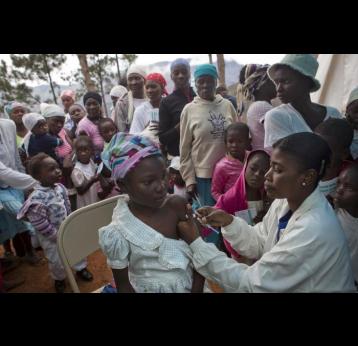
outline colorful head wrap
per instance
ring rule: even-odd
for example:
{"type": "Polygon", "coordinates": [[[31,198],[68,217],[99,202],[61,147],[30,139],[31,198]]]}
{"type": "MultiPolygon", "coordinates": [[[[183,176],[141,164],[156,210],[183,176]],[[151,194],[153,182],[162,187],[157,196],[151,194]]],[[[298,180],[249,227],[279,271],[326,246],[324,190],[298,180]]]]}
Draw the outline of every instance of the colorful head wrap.
{"type": "Polygon", "coordinates": [[[154,81],[161,85],[163,89],[163,94],[168,95],[168,93],[165,87],[166,87],[167,83],[165,79],[162,74],[158,73],[150,73],[146,78],[146,80],[149,80],[154,81]]]}
{"type": "Polygon", "coordinates": [[[218,75],[217,70],[215,66],[211,64],[203,64],[198,66],[197,65],[196,71],[195,69],[194,76],[195,80],[204,75],[208,75],[212,77],[216,80],[218,77],[218,75]]]}
{"type": "Polygon", "coordinates": [[[247,78],[244,84],[243,89],[243,94],[245,99],[247,100],[254,101],[254,95],[255,91],[259,90],[266,82],[269,78],[267,71],[269,67],[268,65],[265,65],[256,70],[256,71],[247,78]]]}
{"type": "Polygon", "coordinates": [[[190,66],[189,62],[185,59],[181,58],[179,58],[175,60],[171,63],[170,68],[171,73],[174,69],[176,67],[180,65],[184,65],[189,70],[190,70],[190,66]]]}
{"type": "Polygon", "coordinates": [[[76,92],[70,89],[68,89],[63,91],[62,91],[60,95],[61,100],[64,96],[67,96],[71,98],[74,102],[76,97],[76,92]]]}
{"type": "Polygon", "coordinates": [[[91,98],[95,100],[101,105],[102,105],[102,99],[101,95],[95,92],[87,92],[83,97],[83,103],[85,106],[87,101],[90,97],[91,98]]]}
{"type": "Polygon", "coordinates": [[[39,121],[44,120],[45,122],[45,118],[41,115],[37,113],[28,113],[23,116],[22,120],[25,127],[28,131],[32,131],[33,128],[39,121]]]}
{"type": "Polygon", "coordinates": [[[123,133],[121,132],[114,135],[107,148],[102,152],[101,157],[104,164],[112,172],[112,176],[116,181],[119,179],[123,179],[129,171],[135,167],[142,159],[152,156],[161,156],[162,154],[157,145],[145,137],[123,133]]]}

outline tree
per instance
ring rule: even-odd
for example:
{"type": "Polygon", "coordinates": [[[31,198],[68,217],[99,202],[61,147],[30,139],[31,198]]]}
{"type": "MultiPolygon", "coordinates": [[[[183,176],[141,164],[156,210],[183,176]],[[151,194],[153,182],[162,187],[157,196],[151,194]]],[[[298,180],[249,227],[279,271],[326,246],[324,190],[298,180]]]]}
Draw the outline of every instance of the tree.
{"type": "Polygon", "coordinates": [[[40,103],[40,97],[32,94],[33,90],[32,88],[28,86],[25,82],[20,80],[18,75],[14,74],[12,69],[8,66],[4,60],[1,60],[0,65],[0,94],[1,106],[11,101],[17,100],[17,101],[32,105],[36,103],[40,103]]]}
{"type": "Polygon", "coordinates": [[[10,56],[13,66],[13,74],[16,79],[29,80],[41,80],[49,83],[52,92],[53,100],[57,105],[57,97],[55,91],[56,86],[52,79],[51,73],[55,70],[60,69],[66,60],[66,56],[63,54],[11,54],[10,56]]]}
{"type": "Polygon", "coordinates": [[[87,54],[77,54],[77,56],[79,60],[80,65],[82,74],[84,79],[84,84],[87,90],[90,91],[95,91],[96,89],[94,82],[91,79],[89,67],[87,59],[87,54]]]}
{"type": "Polygon", "coordinates": [[[217,63],[219,79],[219,85],[225,86],[226,85],[225,80],[225,65],[224,54],[216,54],[217,58],[217,63]]]}

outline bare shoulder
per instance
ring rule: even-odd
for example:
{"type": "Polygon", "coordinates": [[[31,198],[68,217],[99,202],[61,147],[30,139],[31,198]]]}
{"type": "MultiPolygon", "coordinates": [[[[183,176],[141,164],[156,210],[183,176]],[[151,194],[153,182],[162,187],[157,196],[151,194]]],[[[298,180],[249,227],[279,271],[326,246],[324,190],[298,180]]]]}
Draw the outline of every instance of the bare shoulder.
{"type": "Polygon", "coordinates": [[[188,201],[183,197],[176,195],[168,195],[167,206],[177,214],[179,218],[181,218],[185,217],[186,213],[186,207],[188,203],[188,201]]]}

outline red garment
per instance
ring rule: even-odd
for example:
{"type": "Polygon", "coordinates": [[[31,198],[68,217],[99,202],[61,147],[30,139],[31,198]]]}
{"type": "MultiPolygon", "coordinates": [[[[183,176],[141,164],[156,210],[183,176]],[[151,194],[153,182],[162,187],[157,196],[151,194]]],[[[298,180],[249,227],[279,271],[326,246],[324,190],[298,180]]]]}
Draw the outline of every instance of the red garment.
{"type": "MultiPolygon", "coordinates": [[[[244,167],[241,173],[234,186],[224,194],[220,197],[215,206],[215,208],[223,210],[230,214],[235,215],[236,212],[248,209],[248,206],[246,192],[246,187],[245,174],[247,166],[249,160],[252,155],[258,152],[263,152],[268,155],[266,151],[262,150],[257,150],[249,153],[247,156],[244,167]]],[[[231,246],[228,242],[224,239],[225,246],[232,255],[236,258],[241,257],[231,246]]],[[[262,197],[265,189],[262,189],[262,197]]]]}

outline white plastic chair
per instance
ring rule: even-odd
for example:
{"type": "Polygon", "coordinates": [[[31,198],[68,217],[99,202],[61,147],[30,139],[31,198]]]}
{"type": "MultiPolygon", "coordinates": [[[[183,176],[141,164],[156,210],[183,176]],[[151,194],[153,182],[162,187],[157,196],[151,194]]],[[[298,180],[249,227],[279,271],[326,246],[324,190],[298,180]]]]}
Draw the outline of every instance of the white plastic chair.
{"type": "Polygon", "coordinates": [[[77,210],[69,215],[69,216],[61,225],[57,239],[59,255],[63,263],[71,287],[74,293],[80,293],[74,274],[72,270],[72,266],[99,249],[98,234],[99,227],[100,228],[107,225],[112,221],[113,210],[117,204],[118,196],[116,196],[90,205],[77,210]]]}

